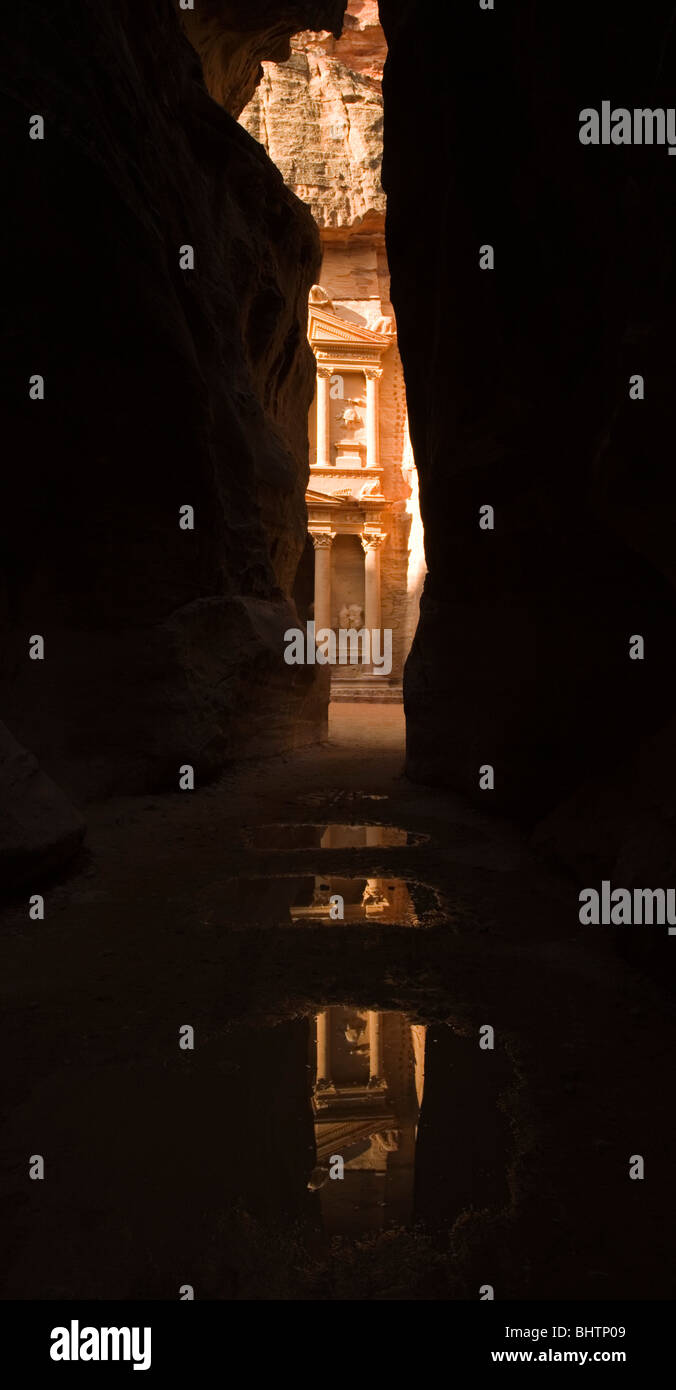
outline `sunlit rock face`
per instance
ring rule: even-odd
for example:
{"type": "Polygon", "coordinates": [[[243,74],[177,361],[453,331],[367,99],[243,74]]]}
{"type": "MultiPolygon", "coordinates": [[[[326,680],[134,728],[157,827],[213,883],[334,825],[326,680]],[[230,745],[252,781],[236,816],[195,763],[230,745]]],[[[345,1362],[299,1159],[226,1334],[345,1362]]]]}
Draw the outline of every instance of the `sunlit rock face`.
{"type": "Polygon", "coordinates": [[[242,120],[248,130],[264,146],[287,183],[308,206],[321,229],[380,225],[385,215],[385,199],[381,183],[383,124],[381,81],[378,72],[384,57],[384,37],[372,8],[361,19],[350,11],[363,8],[351,0],[344,35],[338,41],[329,33],[301,33],[293,38],[288,62],[265,64],[263,75],[242,120]]]}
{"type": "Polygon", "coordinates": [[[579,111],[611,94],[619,105],[673,106],[676,41],[668,0],[660,0],[637,23],[608,0],[593,6],[445,6],[382,0],[380,11],[390,50],[385,75],[385,152],[383,180],[388,196],[388,250],[421,496],[429,570],[420,625],[405,677],[409,776],[442,782],[532,821],[571,794],[576,799],[547,827],[546,847],[574,864],[601,850],[609,869],[616,855],[640,874],[653,833],[664,843],[674,811],[674,742],[663,729],[672,704],[676,622],[674,551],[673,384],[676,375],[673,162],[663,148],[585,148],[578,142],[579,111]],[[479,792],[479,767],[495,765],[495,793],[479,792]],[[645,401],[629,400],[629,377],[645,374],[645,401]],[[480,246],[495,246],[495,271],[479,270],[480,246]],[[495,507],[495,531],[479,530],[479,507],[495,507]],[[645,661],[629,660],[629,638],[645,637],[645,661]]]}
{"type": "Polygon", "coordinates": [[[231,114],[237,117],[252,96],[261,75],[260,63],[266,59],[280,62],[289,57],[291,36],[301,30],[327,30],[337,38],[340,33],[347,0],[286,0],[281,4],[271,0],[198,0],[192,11],[183,9],[181,15],[186,32],[199,55],[210,94],[231,114]]]}
{"type": "Polygon", "coordinates": [[[339,38],[327,31],[318,33],[310,30],[294,36],[291,46],[293,51],[313,52],[337,58],[348,70],[368,78],[375,88],[380,88],[387,51],[385,36],[380,24],[377,0],[348,0],[341,33],[339,38]]]}
{"type": "MultiPolygon", "coordinates": [[[[5,452],[2,522],[0,709],[10,729],[66,791],[77,797],[178,785],[179,766],[193,764],[198,784],[232,757],[276,751],[320,736],[327,703],[313,671],[283,664],[283,632],[296,615],[287,594],[305,536],[304,492],[308,474],[307,415],[314,384],[313,357],[306,340],[306,297],[319,269],[319,241],[309,213],[291,194],[265,152],[211,99],[173,0],[101,6],[77,0],[64,11],[40,0],[30,8],[11,6],[4,18],[8,73],[3,86],[13,200],[6,285],[5,452]],[[45,661],[29,661],[29,636],[45,637],[45,661]],[[44,114],[45,140],[28,139],[32,112],[44,114]],[[44,377],[44,400],[29,400],[29,378],[37,372],[44,377]],[[179,529],[179,507],[194,507],[195,530],[179,529]],[[193,247],[195,270],[180,268],[181,249],[193,247]]],[[[341,4],[252,5],[224,6],[255,46],[258,10],[264,31],[273,8],[288,32],[301,25],[339,23],[341,4]]]]}

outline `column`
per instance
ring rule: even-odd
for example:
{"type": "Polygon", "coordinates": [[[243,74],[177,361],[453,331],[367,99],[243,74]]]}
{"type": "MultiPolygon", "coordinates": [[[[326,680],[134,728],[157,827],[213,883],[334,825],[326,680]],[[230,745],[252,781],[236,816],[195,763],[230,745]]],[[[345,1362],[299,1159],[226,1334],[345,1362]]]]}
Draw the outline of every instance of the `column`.
{"type": "Polygon", "coordinates": [[[311,533],[315,554],[314,595],[314,611],[315,633],[318,634],[320,628],[331,628],[331,550],[333,538],[333,533],[311,533]]]}
{"type": "Polygon", "coordinates": [[[318,1014],[316,1026],[317,1030],[317,1066],[316,1083],[317,1087],[328,1087],[331,1083],[330,1031],[330,1009],[328,1008],[318,1014]]]}
{"type": "Polygon", "coordinates": [[[331,367],[317,366],[317,453],[316,462],[318,466],[327,467],[331,466],[330,445],[330,385],[331,367]]]}
{"type": "MultiPolygon", "coordinates": [[[[365,555],[365,626],[372,634],[375,629],[379,631],[381,624],[380,548],[385,537],[380,532],[369,535],[362,535],[361,542],[365,555]]],[[[371,652],[373,648],[373,638],[371,634],[371,652]]],[[[380,649],[382,652],[382,640],[380,649]]]]}
{"type": "Polygon", "coordinates": [[[365,367],[366,387],[366,430],[367,438],[366,467],[374,467],[379,464],[379,382],[382,375],[382,367],[365,367]]]}
{"type": "Polygon", "coordinates": [[[382,1015],[375,1011],[368,1011],[369,1064],[369,1087],[381,1086],[384,1084],[383,1067],[382,1020],[382,1015]]]}

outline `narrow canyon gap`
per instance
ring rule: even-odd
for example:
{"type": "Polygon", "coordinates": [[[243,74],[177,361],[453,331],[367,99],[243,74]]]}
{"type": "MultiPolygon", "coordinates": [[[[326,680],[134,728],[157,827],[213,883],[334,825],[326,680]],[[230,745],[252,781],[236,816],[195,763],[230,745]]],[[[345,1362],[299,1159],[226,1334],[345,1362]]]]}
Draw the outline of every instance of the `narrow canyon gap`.
{"type": "Polygon", "coordinates": [[[239,120],[273,159],[288,186],[310,210],[319,230],[322,252],[319,280],[310,290],[308,337],[316,359],[316,387],[309,420],[308,538],[293,590],[301,620],[313,618],[316,630],[351,633],[357,659],[336,664],[331,671],[331,703],[401,703],[403,669],[417,621],[425,565],[416,471],[412,454],[403,370],[398,347],[385,242],[385,197],[381,181],[383,116],[382,75],[387,50],[375,0],[349,0],[342,36],[305,31],[293,37],[288,61],[263,63],[263,77],[239,120]]]}

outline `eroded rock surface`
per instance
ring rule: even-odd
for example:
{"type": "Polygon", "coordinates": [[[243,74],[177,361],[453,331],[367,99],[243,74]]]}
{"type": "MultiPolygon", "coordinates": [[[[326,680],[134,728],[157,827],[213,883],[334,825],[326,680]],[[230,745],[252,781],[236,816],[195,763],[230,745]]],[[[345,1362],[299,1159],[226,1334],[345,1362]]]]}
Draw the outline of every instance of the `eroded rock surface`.
{"type": "MultiPolygon", "coordinates": [[[[283,665],[283,632],[296,615],[288,595],[305,535],[304,492],[308,473],[307,418],[315,371],[306,338],[307,294],[320,266],[318,236],[309,213],[288,190],[265,152],[209,94],[172,0],[104,7],[78,0],[64,11],[42,2],[7,12],[2,102],[12,199],[5,315],[10,324],[3,381],[6,461],[2,518],[0,709],[12,731],[75,798],[177,784],[179,765],[193,763],[198,780],[215,772],[230,758],[320,737],[326,718],[326,684],[283,665]],[[45,661],[29,660],[29,636],[44,636],[45,661]],[[29,400],[29,380],[36,372],[44,379],[44,399],[29,400]],[[44,116],[44,140],[29,139],[29,116],[44,116]],[[179,529],[179,507],[194,507],[195,530],[179,529]],[[194,270],[180,268],[184,247],[194,248],[194,270]]],[[[212,22],[239,35],[238,50],[250,55],[274,33],[314,24],[339,27],[342,3],[253,4],[212,5],[212,22]]]]}
{"type": "MultiPolygon", "coordinates": [[[[661,732],[673,707],[676,628],[673,552],[676,483],[673,465],[676,283],[674,273],[673,162],[663,147],[585,148],[578,142],[579,111],[613,93],[618,105],[668,107],[672,101],[676,45],[671,4],[661,0],[637,23],[608,0],[594,6],[450,6],[382,0],[380,9],[390,52],[385,78],[385,185],[388,196],[388,249],[425,528],[428,573],[420,624],[405,679],[409,774],[418,780],[443,782],[532,822],[594,777],[595,786],[567,812],[584,817],[576,832],[579,852],[597,847],[606,865],[628,860],[637,797],[665,834],[673,814],[674,738],[661,732]],[[495,766],[495,793],[479,792],[479,767],[495,766]],[[479,506],[495,506],[495,532],[479,530],[479,506]],[[610,780],[622,774],[626,812],[618,816],[610,780]],[[629,377],[645,376],[645,401],[629,400],[629,377]],[[628,659],[632,634],[645,636],[645,661],[628,659]],[[495,247],[495,271],[479,270],[480,246],[495,247]]],[[[555,851],[564,825],[549,825],[549,843],[555,851]]]]}
{"type": "Polygon", "coordinates": [[[278,5],[274,0],[201,0],[193,11],[183,11],[181,16],[187,33],[200,57],[206,81],[212,96],[234,116],[238,116],[250,99],[261,76],[261,62],[265,59],[280,62],[289,57],[291,36],[301,30],[322,30],[336,37],[340,34],[346,0],[290,0],[278,5]]]}
{"type": "Polygon", "coordinates": [[[317,33],[310,31],[293,36],[292,47],[294,51],[313,51],[335,56],[349,70],[367,77],[376,88],[381,86],[387,47],[384,33],[380,24],[377,0],[348,0],[342,31],[338,39],[330,32],[317,33]]]}
{"type": "Polygon", "coordinates": [[[355,15],[347,13],[346,35],[337,41],[329,34],[299,34],[293,39],[290,60],[265,64],[262,78],[242,118],[246,128],[263,145],[288,184],[309,207],[320,228],[354,229],[363,223],[377,228],[384,220],[385,200],[380,178],[383,130],[382,95],[378,71],[384,40],[379,25],[360,23],[355,15]],[[355,36],[362,42],[355,52],[355,36]]]}

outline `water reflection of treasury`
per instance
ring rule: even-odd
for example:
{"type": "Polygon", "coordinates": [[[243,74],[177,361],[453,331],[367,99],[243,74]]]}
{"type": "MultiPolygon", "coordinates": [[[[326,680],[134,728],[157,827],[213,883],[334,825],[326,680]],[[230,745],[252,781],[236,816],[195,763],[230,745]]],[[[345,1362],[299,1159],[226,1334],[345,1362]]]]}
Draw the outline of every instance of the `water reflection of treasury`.
{"type": "Polygon", "coordinates": [[[349,665],[371,664],[381,675],[390,675],[392,668],[392,629],[339,628],[337,634],[333,629],[322,627],[316,630],[314,621],[310,620],[307,625],[307,633],[301,628],[289,628],[284,635],[285,644],[284,661],[290,665],[318,664],[323,665],[349,665]]]}
{"type": "Polygon", "coordinates": [[[402,1013],[375,1010],[335,1002],[318,1012],[310,1042],[310,1060],[313,1074],[312,1103],[317,1162],[308,1182],[310,1191],[319,1192],[323,1227],[330,1234],[355,1234],[411,1221],[414,1210],[416,1140],[424,1083],[426,1026],[413,1022],[402,1013]],[[334,1161],[338,1156],[342,1159],[338,1172],[334,1161]]]}

